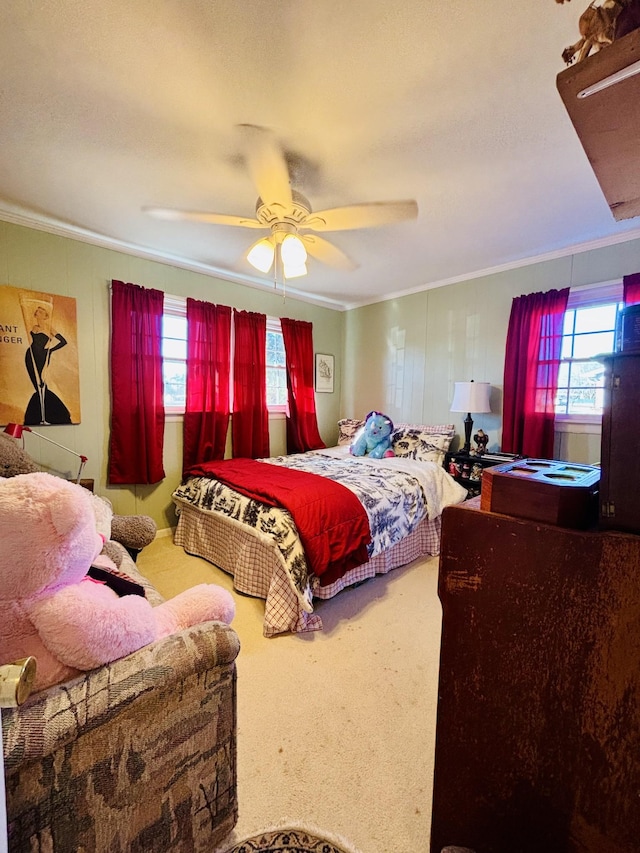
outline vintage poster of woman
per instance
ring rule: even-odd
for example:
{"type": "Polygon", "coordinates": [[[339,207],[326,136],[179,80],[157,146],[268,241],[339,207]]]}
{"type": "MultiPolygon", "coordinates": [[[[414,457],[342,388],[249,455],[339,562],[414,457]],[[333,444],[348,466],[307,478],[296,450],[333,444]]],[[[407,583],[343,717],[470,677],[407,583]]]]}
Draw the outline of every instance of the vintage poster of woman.
{"type": "Polygon", "coordinates": [[[0,424],[15,423],[33,426],[52,424],[80,424],[79,367],[78,359],[76,299],[4,285],[0,287],[0,424]]]}

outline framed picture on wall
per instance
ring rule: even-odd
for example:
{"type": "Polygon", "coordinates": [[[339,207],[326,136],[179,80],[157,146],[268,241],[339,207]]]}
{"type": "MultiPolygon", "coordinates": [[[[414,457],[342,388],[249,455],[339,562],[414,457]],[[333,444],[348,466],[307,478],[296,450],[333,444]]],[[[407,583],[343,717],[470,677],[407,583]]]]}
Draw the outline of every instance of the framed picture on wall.
{"type": "Polygon", "coordinates": [[[27,425],[80,424],[79,366],[76,303],[74,298],[2,285],[0,289],[0,424],[14,423],[27,425]]]}
{"type": "Polygon", "coordinates": [[[315,358],[315,390],[319,393],[332,393],[334,390],[334,358],[332,355],[316,353],[315,358]]]}

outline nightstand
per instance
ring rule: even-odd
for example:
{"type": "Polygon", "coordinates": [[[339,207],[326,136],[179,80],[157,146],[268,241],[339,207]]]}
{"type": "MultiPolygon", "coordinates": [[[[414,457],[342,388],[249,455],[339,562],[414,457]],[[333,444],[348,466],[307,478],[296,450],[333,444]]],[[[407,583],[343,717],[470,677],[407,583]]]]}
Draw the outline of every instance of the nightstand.
{"type": "Polygon", "coordinates": [[[489,467],[520,458],[517,454],[501,453],[485,453],[481,455],[475,455],[461,451],[456,452],[448,452],[445,457],[444,467],[458,483],[468,490],[468,498],[474,497],[480,494],[483,470],[489,467]]]}

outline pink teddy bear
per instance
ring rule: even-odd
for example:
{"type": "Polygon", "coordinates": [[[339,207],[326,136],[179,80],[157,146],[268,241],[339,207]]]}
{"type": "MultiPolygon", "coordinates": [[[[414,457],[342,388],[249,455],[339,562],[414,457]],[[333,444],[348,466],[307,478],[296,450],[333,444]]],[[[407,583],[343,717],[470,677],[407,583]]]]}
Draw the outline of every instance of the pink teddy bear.
{"type": "Polygon", "coordinates": [[[222,587],[201,583],[154,608],[142,595],[118,596],[110,587],[87,576],[88,570],[102,549],[103,539],[96,529],[96,520],[90,493],[81,487],[49,474],[40,472],[21,475],[0,482],[0,664],[8,663],[33,655],[38,663],[34,690],[40,690],[131,653],[145,645],[200,622],[216,619],[230,624],[235,612],[234,598],[222,587]]]}

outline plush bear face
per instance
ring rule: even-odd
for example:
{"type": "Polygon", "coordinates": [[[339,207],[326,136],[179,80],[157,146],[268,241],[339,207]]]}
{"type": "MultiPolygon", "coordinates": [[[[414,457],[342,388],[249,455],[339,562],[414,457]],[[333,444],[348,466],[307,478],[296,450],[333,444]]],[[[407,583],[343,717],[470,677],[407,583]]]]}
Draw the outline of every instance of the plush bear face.
{"type": "Polygon", "coordinates": [[[96,530],[96,520],[89,492],[78,485],[46,473],[38,472],[20,475],[0,481],[0,600],[17,601],[30,598],[79,582],[86,574],[91,564],[102,548],[103,540],[96,530]]]}

